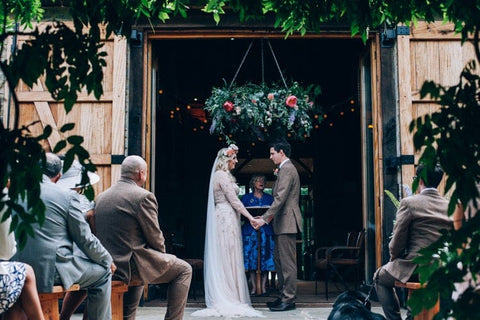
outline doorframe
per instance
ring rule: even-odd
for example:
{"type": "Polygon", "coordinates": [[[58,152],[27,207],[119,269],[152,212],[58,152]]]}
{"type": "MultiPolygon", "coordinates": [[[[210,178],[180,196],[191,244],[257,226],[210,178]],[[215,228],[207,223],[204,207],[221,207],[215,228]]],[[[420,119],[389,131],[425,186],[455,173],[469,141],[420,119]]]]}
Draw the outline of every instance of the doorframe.
{"type": "MultiPolygon", "coordinates": [[[[142,153],[150,168],[150,173],[146,184],[150,189],[154,189],[155,174],[154,143],[156,129],[154,118],[155,113],[154,108],[155,83],[153,74],[154,68],[159,66],[152,66],[152,42],[156,40],[173,39],[193,39],[246,38],[260,38],[285,39],[284,33],[261,30],[240,31],[236,30],[160,30],[150,30],[144,30],[143,57],[143,79],[142,108],[142,129],[144,133],[142,137],[142,153]]],[[[370,81],[372,112],[373,138],[373,169],[373,187],[375,230],[375,249],[373,253],[365,251],[365,258],[374,256],[376,268],[382,264],[382,249],[383,245],[382,228],[383,191],[382,136],[382,122],[380,82],[380,72],[381,64],[378,55],[380,45],[379,34],[372,33],[367,43],[370,57],[370,81]]],[[[302,36],[293,34],[288,38],[317,39],[340,39],[351,40],[359,37],[352,37],[349,32],[327,32],[323,34],[314,34],[302,36]]],[[[366,190],[366,163],[362,146],[362,196],[363,202],[370,196],[372,191],[366,190]]],[[[363,227],[368,228],[368,210],[364,204],[362,210],[363,227]]],[[[361,89],[360,94],[362,112],[365,112],[365,93],[361,89]]],[[[358,81],[363,82],[361,73],[358,81]]],[[[365,138],[362,134],[362,145],[365,138]]],[[[360,70],[363,65],[359,64],[360,70]]]]}

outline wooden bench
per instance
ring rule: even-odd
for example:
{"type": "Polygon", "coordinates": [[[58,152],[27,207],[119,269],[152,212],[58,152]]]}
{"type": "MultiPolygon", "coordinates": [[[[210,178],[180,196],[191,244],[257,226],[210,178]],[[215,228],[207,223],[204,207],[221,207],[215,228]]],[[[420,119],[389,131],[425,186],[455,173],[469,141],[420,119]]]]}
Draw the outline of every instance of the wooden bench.
{"type": "Polygon", "coordinates": [[[62,286],[54,286],[52,292],[48,293],[39,293],[40,302],[44,316],[45,320],[59,320],[59,305],[58,300],[62,298],[67,291],[76,291],[80,290],[80,286],[78,284],[74,284],[69,288],[65,290],[62,286]]]}
{"type": "MultiPolygon", "coordinates": [[[[58,300],[63,298],[67,291],[79,291],[81,287],[77,284],[75,284],[66,290],[61,286],[54,286],[52,293],[39,293],[40,301],[45,320],[59,320],[59,305],[58,300]]],[[[123,320],[123,295],[128,289],[129,285],[132,286],[143,285],[139,282],[132,282],[128,285],[120,281],[112,281],[111,288],[111,302],[112,320],[123,320]]]]}
{"type": "MultiPolygon", "coordinates": [[[[437,301],[435,305],[430,309],[426,309],[422,310],[419,314],[414,317],[414,320],[432,320],[436,314],[440,311],[440,301],[438,298],[437,301]]],[[[404,288],[408,289],[408,298],[410,298],[411,294],[413,291],[424,287],[426,285],[423,285],[417,282],[411,282],[403,283],[399,281],[395,281],[395,286],[397,287],[404,288]]]]}

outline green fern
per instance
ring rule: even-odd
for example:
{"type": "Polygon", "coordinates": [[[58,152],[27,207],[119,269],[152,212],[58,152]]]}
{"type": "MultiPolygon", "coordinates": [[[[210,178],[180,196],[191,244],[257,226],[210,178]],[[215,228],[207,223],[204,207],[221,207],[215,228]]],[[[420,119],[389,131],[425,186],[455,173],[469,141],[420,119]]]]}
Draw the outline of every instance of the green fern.
{"type": "Polygon", "coordinates": [[[398,209],[400,202],[393,194],[393,193],[388,190],[384,190],[384,191],[388,197],[392,202],[397,209],[398,209]]]}

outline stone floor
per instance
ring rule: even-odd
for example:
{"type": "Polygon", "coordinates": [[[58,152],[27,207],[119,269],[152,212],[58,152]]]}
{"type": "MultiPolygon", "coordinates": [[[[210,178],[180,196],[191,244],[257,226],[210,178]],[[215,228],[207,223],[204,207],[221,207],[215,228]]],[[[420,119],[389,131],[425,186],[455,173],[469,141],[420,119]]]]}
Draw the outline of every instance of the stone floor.
{"type": "MultiPolygon", "coordinates": [[[[296,309],[284,312],[271,312],[266,308],[265,303],[274,299],[276,295],[272,294],[263,296],[251,296],[253,307],[261,311],[265,318],[263,319],[288,319],[294,320],[298,319],[313,320],[326,320],[332,309],[333,303],[338,295],[344,291],[344,287],[338,283],[332,283],[329,287],[329,300],[326,299],[323,283],[318,282],[317,296],[315,293],[315,281],[298,281],[296,309]]],[[[152,287],[149,290],[148,298],[138,310],[136,319],[141,320],[163,319],[166,311],[166,300],[162,288],[152,287]]],[[[205,307],[203,292],[200,287],[197,287],[195,299],[191,293],[185,311],[184,320],[206,320],[207,318],[192,317],[191,314],[195,311],[205,307]]],[[[382,310],[378,302],[372,301],[372,311],[378,313],[383,314],[382,310]]],[[[74,320],[82,320],[82,315],[76,314],[71,318],[74,320]]],[[[405,317],[406,311],[402,310],[403,317],[405,317]]],[[[240,320],[253,318],[234,318],[240,320]]]]}

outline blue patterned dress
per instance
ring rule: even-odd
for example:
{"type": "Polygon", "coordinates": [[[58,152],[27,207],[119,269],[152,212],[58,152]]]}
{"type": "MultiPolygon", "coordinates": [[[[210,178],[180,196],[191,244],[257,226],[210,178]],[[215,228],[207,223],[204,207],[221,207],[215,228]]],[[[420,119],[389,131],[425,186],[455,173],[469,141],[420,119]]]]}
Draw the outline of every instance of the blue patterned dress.
{"type": "MultiPolygon", "coordinates": [[[[258,244],[258,240],[257,233],[247,220],[242,227],[242,233],[244,254],[245,270],[257,270],[258,244]]],[[[271,225],[266,224],[259,229],[261,233],[261,271],[274,271],[275,267],[273,258],[274,250],[274,237],[273,229],[271,225]]],[[[270,206],[273,202],[273,198],[271,195],[264,193],[262,198],[256,198],[253,193],[248,193],[243,196],[241,200],[245,207],[254,206],[270,206]]]]}
{"type": "Polygon", "coordinates": [[[0,262],[1,265],[0,268],[6,270],[5,274],[2,272],[0,275],[0,314],[2,314],[9,310],[18,299],[22,291],[25,282],[26,274],[25,264],[18,262],[0,262]]]}

